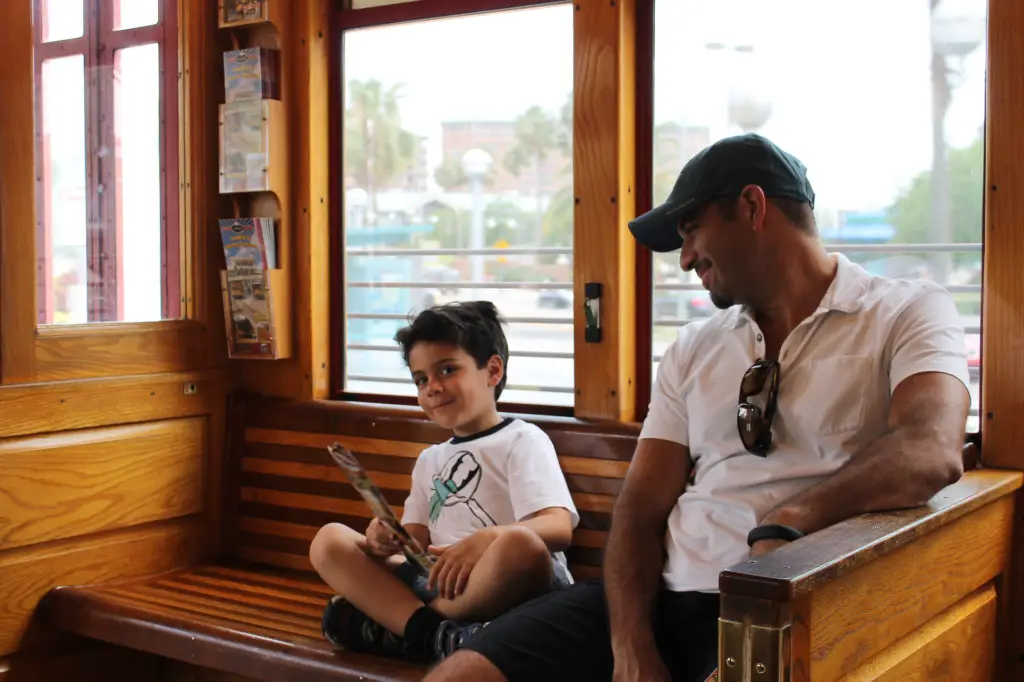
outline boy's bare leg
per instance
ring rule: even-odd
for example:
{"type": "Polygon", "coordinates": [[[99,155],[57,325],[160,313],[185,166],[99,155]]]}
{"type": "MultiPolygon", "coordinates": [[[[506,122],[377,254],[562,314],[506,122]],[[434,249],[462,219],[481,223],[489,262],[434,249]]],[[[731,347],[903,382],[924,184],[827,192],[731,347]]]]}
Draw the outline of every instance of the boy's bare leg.
{"type": "Polygon", "coordinates": [[[384,561],[372,558],[363,551],[365,540],[363,535],[341,524],[328,524],[318,532],[310,547],[310,559],[316,571],[331,588],[368,616],[395,634],[402,636],[409,619],[423,604],[407,586],[394,576],[384,561]]]}
{"type": "Polygon", "coordinates": [[[495,540],[486,550],[471,574],[463,594],[451,600],[438,598],[429,605],[445,618],[456,620],[490,620],[517,605],[548,590],[552,579],[552,560],[550,552],[542,540],[534,533],[526,528],[510,527],[495,540]]]}

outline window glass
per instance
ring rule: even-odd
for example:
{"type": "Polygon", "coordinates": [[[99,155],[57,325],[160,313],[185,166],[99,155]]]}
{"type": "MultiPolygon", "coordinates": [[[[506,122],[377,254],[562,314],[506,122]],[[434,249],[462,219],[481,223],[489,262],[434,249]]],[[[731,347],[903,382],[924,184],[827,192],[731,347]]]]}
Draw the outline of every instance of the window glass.
{"type": "MultiPolygon", "coordinates": [[[[661,0],[655,4],[654,205],[665,200],[682,165],[699,150],[720,138],[747,131],[761,132],[806,163],[817,197],[815,211],[820,234],[828,249],[841,252],[873,273],[905,278],[925,278],[944,284],[954,297],[967,332],[972,404],[968,430],[978,430],[980,362],[980,306],[987,6],[985,0],[945,0],[907,3],[875,0],[853,3],[837,0],[731,0],[717,3],[661,0]]],[[[683,324],[709,315],[714,309],[695,275],[680,271],[677,253],[656,255],[653,264],[653,379],[660,356],[683,324]]]]}
{"type": "Polygon", "coordinates": [[[344,386],[347,392],[414,396],[415,390],[393,337],[410,315],[430,305],[459,300],[492,300],[508,322],[506,329],[511,355],[503,401],[567,406],[573,404],[572,253],[572,195],[571,102],[573,83],[573,8],[567,4],[347,31],[344,36],[345,91],[344,96],[345,373],[344,386]],[[531,49],[522,50],[522,35],[530,35],[531,49]],[[416,54],[415,60],[395,60],[395,54],[416,54]]]}

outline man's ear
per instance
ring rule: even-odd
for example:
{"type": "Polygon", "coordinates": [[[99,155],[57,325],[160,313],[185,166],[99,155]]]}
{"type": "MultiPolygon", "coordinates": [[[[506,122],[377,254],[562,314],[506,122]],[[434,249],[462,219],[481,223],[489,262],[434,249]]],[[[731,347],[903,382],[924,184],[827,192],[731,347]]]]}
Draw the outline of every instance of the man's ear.
{"type": "Polygon", "coordinates": [[[488,385],[492,387],[497,386],[504,375],[504,363],[499,355],[493,355],[488,361],[486,367],[488,374],[488,385]]]}
{"type": "Polygon", "coordinates": [[[744,187],[740,195],[738,204],[738,218],[755,230],[761,230],[767,208],[767,199],[762,188],[757,185],[751,184],[744,187]]]}

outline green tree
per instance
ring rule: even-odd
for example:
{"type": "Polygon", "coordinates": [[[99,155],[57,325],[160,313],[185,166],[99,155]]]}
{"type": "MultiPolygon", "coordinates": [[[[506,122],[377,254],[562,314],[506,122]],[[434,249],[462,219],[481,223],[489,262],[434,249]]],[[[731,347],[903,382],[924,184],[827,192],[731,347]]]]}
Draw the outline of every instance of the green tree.
{"type": "Polygon", "coordinates": [[[542,241],[544,213],[541,209],[541,169],[549,154],[560,148],[560,120],[552,116],[539,106],[533,105],[515,120],[515,131],[516,141],[506,154],[503,160],[504,167],[515,176],[520,176],[525,168],[532,166],[534,173],[534,191],[536,206],[536,230],[534,244],[542,241]]]}
{"type": "MultiPolygon", "coordinates": [[[[948,156],[949,185],[952,229],[952,237],[955,242],[978,242],[982,239],[984,180],[984,141],[981,135],[967,148],[952,149],[948,156]]],[[[918,174],[898,197],[888,211],[889,220],[896,230],[895,242],[903,243],[927,243],[933,241],[931,230],[931,173],[929,169],[918,174]]],[[[954,254],[954,262],[976,260],[977,254],[954,254]]]]}
{"type": "Polygon", "coordinates": [[[376,78],[364,81],[354,80],[348,81],[348,95],[345,117],[344,156],[346,173],[354,179],[357,185],[366,190],[369,210],[376,215],[376,192],[393,178],[410,167],[415,157],[417,137],[402,127],[399,101],[401,97],[401,83],[386,88],[376,78]]]}

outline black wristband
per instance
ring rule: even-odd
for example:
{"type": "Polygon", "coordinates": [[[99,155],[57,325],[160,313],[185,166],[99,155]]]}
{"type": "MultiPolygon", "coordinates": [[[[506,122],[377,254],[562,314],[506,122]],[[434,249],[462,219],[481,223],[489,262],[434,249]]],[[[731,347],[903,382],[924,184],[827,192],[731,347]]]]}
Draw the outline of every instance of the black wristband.
{"type": "Polygon", "coordinates": [[[752,547],[754,543],[760,540],[771,539],[778,539],[792,541],[804,537],[805,533],[792,527],[779,524],[770,524],[768,525],[758,526],[751,530],[747,537],[747,542],[748,546],[752,547]]]}

